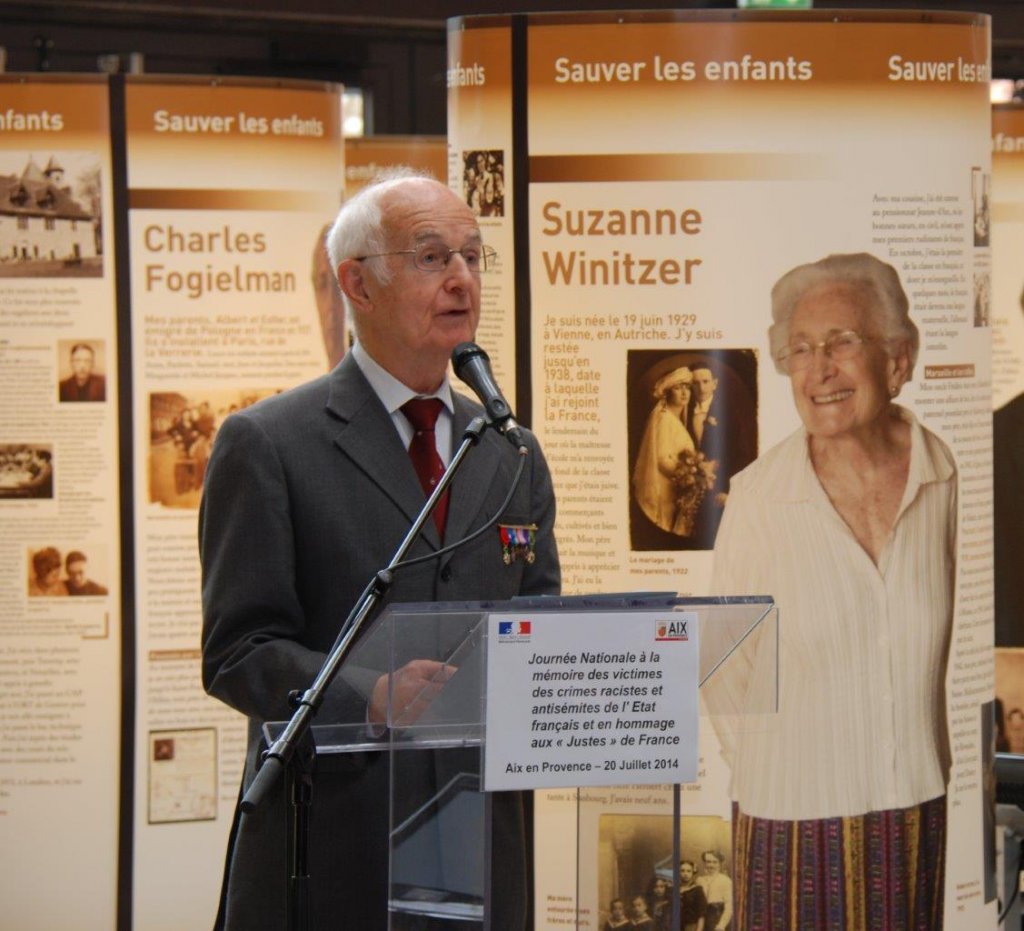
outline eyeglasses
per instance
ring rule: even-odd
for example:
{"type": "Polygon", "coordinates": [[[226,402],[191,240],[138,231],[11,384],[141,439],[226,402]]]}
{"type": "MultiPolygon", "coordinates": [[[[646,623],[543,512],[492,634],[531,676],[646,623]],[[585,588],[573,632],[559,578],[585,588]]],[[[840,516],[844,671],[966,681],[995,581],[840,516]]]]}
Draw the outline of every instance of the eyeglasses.
{"type": "Polygon", "coordinates": [[[776,356],[777,361],[788,373],[805,369],[812,365],[818,349],[822,349],[827,357],[835,361],[843,361],[857,356],[866,342],[872,341],[870,337],[865,337],[852,330],[846,330],[831,335],[825,339],[816,343],[805,341],[794,343],[782,349],[776,356]]]}
{"type": "Polygon", "coordinates": [[[438,241],[424,241],[415,248],[355,257],[357,262],[372,258],[396,255],[412,255],[415,266],[422,271],[435,272],[447,270],[454,254],[461,255],[471,273],[477,274],[493,268],[497,255],[496,250],[489,246],[478,244],[465,246],[460,249],[452,249],[438,241]]]}

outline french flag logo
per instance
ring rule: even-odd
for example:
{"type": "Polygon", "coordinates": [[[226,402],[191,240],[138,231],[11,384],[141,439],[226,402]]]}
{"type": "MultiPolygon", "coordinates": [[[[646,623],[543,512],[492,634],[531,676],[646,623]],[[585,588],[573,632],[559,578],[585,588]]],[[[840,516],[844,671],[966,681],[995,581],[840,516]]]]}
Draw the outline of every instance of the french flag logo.
{"type": "Polygon", "coordinates": [[[517,620],[515,621],[500,621],[498,625],[498,636],[500,641],[519,642],[529,640],[532,632],[532,620],[517,620]]]}

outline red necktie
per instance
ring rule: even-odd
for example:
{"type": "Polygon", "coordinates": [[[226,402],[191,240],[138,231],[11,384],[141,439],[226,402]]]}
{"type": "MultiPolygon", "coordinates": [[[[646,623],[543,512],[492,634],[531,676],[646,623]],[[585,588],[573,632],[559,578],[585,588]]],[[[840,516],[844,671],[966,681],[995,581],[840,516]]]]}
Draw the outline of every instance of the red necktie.
{"type": "MultiPolygon", "coordinates": [[[[437,450],[435,435],[435,424],[444,404],[439,398],[414,398],[402,405],[401,410],[414,428],[414,434],[408,450],[410,458],[418,475],[424,494],[429,497],[444,472],[444,464],[437,450]]],[[[443,540],[447,512],[449,495],[447,491],[439,500],[433,512],[434,519],[439,535],[443,540]]]]}

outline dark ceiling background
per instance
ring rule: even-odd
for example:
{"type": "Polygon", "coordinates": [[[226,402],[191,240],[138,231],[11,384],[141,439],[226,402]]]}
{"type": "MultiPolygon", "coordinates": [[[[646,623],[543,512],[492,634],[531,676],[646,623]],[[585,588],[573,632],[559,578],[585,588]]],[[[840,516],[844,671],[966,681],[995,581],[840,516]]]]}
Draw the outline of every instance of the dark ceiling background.
{"type": "MultiPolygon", "coordinates": [[[[137,2],[130,0],[0,0],[0,44],[6,51],[7,71],[96,72],[102,55],[127,71],[130,53],[140,54],[146,73],[258,76],[330,80],[363,89],[368,101],[368,131],[376,133],[444,134],[445,130],[445,26],[449,17],[485,13],[635,9],[736,9],[735,0],[700,2],[646,0],[640,4],[598,0],[315,0],[190,0],[137,2]]],[[[816,0],[815,9],[935,9],[986,13],[992,16],[994,77],[1024,79],[1024,2],[1013,0],[961,3],[816,0]]]]}

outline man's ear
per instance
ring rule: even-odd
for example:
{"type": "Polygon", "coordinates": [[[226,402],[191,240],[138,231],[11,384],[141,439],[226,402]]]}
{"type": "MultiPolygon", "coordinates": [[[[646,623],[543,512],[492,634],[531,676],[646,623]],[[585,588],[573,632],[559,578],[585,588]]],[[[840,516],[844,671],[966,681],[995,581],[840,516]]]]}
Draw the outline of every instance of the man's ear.
{"type": "Polygon", "coordinates": [[[337,275],[340,288],[358,310],[369,310],[373,303],[367,288],[367,278],[362,263],[355,259],[347,259],[338,264],[337,275]]]}

